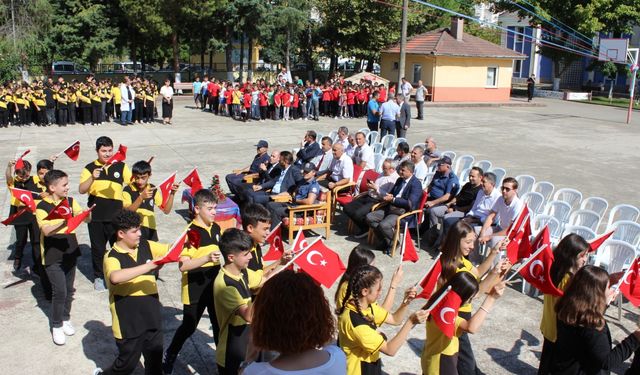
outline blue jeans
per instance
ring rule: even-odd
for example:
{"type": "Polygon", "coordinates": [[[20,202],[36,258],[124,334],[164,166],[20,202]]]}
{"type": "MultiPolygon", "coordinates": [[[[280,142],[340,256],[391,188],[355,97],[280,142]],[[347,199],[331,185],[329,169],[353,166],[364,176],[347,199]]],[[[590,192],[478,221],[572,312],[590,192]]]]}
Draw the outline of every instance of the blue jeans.
{"type": "Polygon", "coordinates": [[[121,124],[125,124],[132,121],[132,111],[123,111],[125,110],[121,111],[121,124]]]}

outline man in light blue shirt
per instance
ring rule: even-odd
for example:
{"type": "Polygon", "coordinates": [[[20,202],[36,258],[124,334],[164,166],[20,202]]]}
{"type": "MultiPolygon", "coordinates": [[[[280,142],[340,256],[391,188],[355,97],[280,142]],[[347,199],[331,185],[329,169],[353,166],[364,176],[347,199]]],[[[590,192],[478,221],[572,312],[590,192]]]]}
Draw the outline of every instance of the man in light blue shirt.
{"type": "Polygon", "coordinates": [[[396,125],[396,120],[400,111],[400,107],[397,103],[394,98],[390,96],[387,101],[380,106],[380,114],[381,118],[380,125],[380,136],[383,137],[387,134],[395,134],[396,125]]]}
{"type": "Polygon", "coordinates": [[[195,81],[193,83],[193,90],[194,100],[196,108],[201,108],[201,92],[200,94],[202,84],[199,77],[195,77],[195,81]]]}

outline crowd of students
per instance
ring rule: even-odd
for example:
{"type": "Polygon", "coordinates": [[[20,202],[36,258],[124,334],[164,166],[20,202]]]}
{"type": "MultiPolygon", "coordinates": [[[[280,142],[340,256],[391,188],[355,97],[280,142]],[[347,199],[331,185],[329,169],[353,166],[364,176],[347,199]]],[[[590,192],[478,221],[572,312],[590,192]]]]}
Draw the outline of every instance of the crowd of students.
{"type": "Polygon", "coordinates": [[[154,122],[158,114],[156,101],[161,95],[163,103],[174,94],[162,93],[162,88],[155,81],[142,77],[125,77],[121,80],[103,79],[97,81],[93,75],[89,75],[83,80],[73,80],[67,83],[62,75],[55,80],[49,77],[46,81],[35,80],[30,83],[14,81],[0,85],[0,127],[37,125],[42,126],[56,125],[65,126],[80,123],[84,125],[101,125],[102,123],[115,122],[135,124],[154,122]],[[122,116],[121,107],[132,114],[127,118],[122,116]],[[126,88],[123,101],[123,92],[126,88]]]}
{"type": "MultiPolygon", "coordinates": [[[[456,318],[453,338],[443,334],[427,309],[407,313],[418,292],[414,286],[406,289],[395,312],[396,292],[403,279],[402,266],[392,275],[384,301],[379,304],[384,274],[374,266],[375,253],[359,246],[350,252],[346,271],[339,283],[333,312],[320,286],[305,274],[281,269],[294,255],[286,250],[279,260],[269,265],[263,263],[262,247],[273,223],[270,211],[258,202],[242,205],[242,229],[230,228],[222,233],[215,219],[218,196],[206,188],[193,192],[193,219],[185,230],[189,238],[178,259],[184,316],[167,349],[163,347],[162,309],[156,281],[162,260],[171,247],[158,241],[155,211],[156,205],[169,215],[179,184],[173,184],[167,197],[148,181],[152,175],[150,162],[138,161],[129,168],[124,162],[108,163],[114,151],[112,139],[100,136],[96,141],[96,159],[85,166],[81,174],[79,192],[87,195],[92,214],[86,217],[90,237],[95,290],[108,289],[113,335],[119,352],[111,367],[95,370],[95,374],[131,374],[143,355],[146,374],[171,374],[184,342],[193,334],[206,308],[211,322],[218,374],[307,374],[382,374],[381,352],[392,358],[406,341],[412,327],[426,323],[426,336],[419,366],[424,374],[479,374],[467,334],[477,333],[506,288],[504,278],[512,264],[498,255],[507,247],[507,240],[499,241],[477,267],[469,260],[478,239],[473,227],[462,219],[449,228],[440,247],[441,274],[425,308],[450,289],[458,295],[462,303],[456,318]],[[393,337],[387,337],[377,330],[383,324],[402,326],[393,337]],[[474,313],[471,299],[486,296],[474,313]]],[[[569,234],[555,247],[551,275],[554,285],[565,292],[560,298],[545,294],[541,326],[544,342],[539,374],[599,374],[621,364],[635,352],[628,375],[640,372],[640,328],[613,348],[604,314],[611,295],[609,275],[602,269],[584,264],[590,244],[576,234],[569,234]]],[[[34,176],[29,161],[9,161],[6,176],[9,187],[29,190],[36,205],[35,213],[22,209],[25,201],[12,197],[11,214],[23,213],[12,219],[16,234],[15,267],[19,270],[27,238],[30,234],[36,274],[51,304],[50,319],[53,343],[63,345],[75,332],[71,319],[77,257],[81,255],[74,230],[67,230],[72,219],[84,211],[69,194],[70,184],[66,173],[55,168],[51,160],[38,161],[34,176]],[[60,217],[51,214],[65,201],[70,210],[60,217]]]]}

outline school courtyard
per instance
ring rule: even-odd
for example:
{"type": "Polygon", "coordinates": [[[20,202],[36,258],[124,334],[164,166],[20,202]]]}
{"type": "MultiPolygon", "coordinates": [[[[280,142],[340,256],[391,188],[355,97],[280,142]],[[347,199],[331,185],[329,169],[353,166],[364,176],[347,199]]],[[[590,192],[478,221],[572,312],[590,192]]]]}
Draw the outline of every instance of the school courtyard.
{"type": "MultiPolygon", "coordinates": [[[[640,206],[640,194],[636,187],[639,173],[640,113],[635,111],[632,124],[625,124],[626,109],[536,98],[532,106],[522,101],[511,102],[519,106],[426,106],[424,121],[412,120],[407,137],[411,146],[432,135],[441,151],[454,150],[458,155],[471,154],[477,160],[488,159],[497,167],[505,168],[508,176],[531,174],[539,181],[551,181],[557,188],[576,187],[585,197],[599,196],[608,200],[611,207],[622,202],[640,206]]],[[[214,173],[222,178],[233,169],[248,166],[254,154],[256,141],[266,139],[271,149],[288,150],[298,147],[306,130],[313,129],[326,134],[344,124],[352,132],[366,126],[365,119],[276,122],[272,121],[243,123],[195,110],[189,96],[176,99],[173,125],[147,124],[124,127],[109,123],[98,127],[77,125],[66,127],[31,127],[0,129],[0,152],[4,163],[30,148],[27,158],[32,164],[59,152],[76,140],[81,141],[81,155],[76,163],[62,155],[55,164],[70,175],[70,194],[86,206],[86,197],[77,193],[80,173],[84,165],[95,159],[94,145],[97,136],[106,135],[128,147],[127,163],[154,157],[152,182],[158,184],[176,170],[180,180],[196,165],[204,184],[208,186],[214,173]]],[[[38,287],[30,280],[14,276],[9,258],[15,238],[12,227],[0,227],[0,324],[1,328],[0,373],[53,374],[91,374],[94,368],[109,366],[117,354],[112,332],[107,292],[99,293],[93,290],[88,233],[84,224],[77,232],[82,251],[75,283],[76,291],[71,320],[77,331],[61,348],[53,344],[48,326],[49,304],[38,287]]],[[[488,374],[535,374],[542,343],[539,327],[542,305],[541,298],[522,294],[518,282],[497,302],[480,332],[471,338],[479,368],[488,374]]],[[[198,330],[185,345],[176,363],[174,374],[215,374],[215,349],[206,312],[198,330]]],[[[161,269],[158,285],[163,306],[165,347],[171,339],[181,320],[180,274],[175,263],[161,269]]],[[[393,359],[382,355],[384,371],[389,374],[420,374],[420,355],[425,337],[425,326],[418,326],[411,332],[409,341],[393,359]]],[[[180,202],[178,193],[171,215],[159,214],[159,237],[164,242],[172,242],[185,226],[186,204],[180,202]]],[[[609,308],[608,317],[614,340],[620,340],[635,329],[639,310],[625,303],[621,321],[617,321],[617,307],[609,308]]],[[[328,245],[340,253],[345,264],[349,250],[360,242],[345,234],[346,220],[338,212],[328,245]]],[[[404,264],[403,289],[416,283],[433,261],[427,251],[419,251],[420,262],[404,264]]],[[[377,252],[375,265],[385,274],[384,291],[399,260],[377,252]]],[[[10,196],[5,185],[0,190],[2,219],[8,217],[10,196]]],[[[386,336],[391,337],[399,327],[382,326],[386,336]]],[[[415,300],[410,311],[420,308],[425,301],[415,300]]],[[[332,302],[336,285],[325,293],[332,302]]],[[[476,299],[474,305],[479,306],[483,297],[476,299]]],[[[143,374],[142,366],[135,373],[143,374]]]]}

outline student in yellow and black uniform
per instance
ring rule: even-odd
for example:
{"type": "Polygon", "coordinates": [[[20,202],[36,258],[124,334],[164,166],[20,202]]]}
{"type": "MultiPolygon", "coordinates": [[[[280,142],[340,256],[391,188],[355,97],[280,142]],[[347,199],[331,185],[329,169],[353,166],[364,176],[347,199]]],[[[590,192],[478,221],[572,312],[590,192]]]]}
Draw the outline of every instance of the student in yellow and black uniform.
{"type": "Polygon", "coordinates": [[[97,159],[86,165],[81,174],[79,189],[80,194],[89,194],[88,201],[89,208],[95,204],[92,214],[92,220],[88,225],[92,254],[92,261],[94,277],[94,288],[98,291],[105,291],[102,266],[102,259],[106,250],[106,242],[114,243],[114,230],[111,224],[111,220],[116,212],[123,207],[122,198],[123,188],[131,179],[131,173],[129,167],[124,162],[118,162],[107,166],[105,164],[113,154],[113,142],[109,137],[103,136],[96,140],[97,159]]]}
{"type": "Polygon", "coordinates": [[[161,192],[153,185],[149,183],[149,179],[152,173],[151,165],[146,161],[137,161],[132,167],[133,181],[123,188],[123,207],[131,211],[137,212],[141,216],[142,222],[141,226],[142,238],[149,240],[158,241],[156,226],[156,218],[154,212],[155,206],[159,207],[166,214],[170,214],[176,192],[180,184],[173,184],[170,194],[164,207],[161,207],[163,198],[161,192]]]}
{"type": "Polygon", "coordinates": [[[57,104],[57,120],[59,126],[67,126],[68,122],[68,117],[69,113],[68,108],[69,96],[66,88],[60,88],[57,82],[55,87],[57,88],[54,98],[57,104]]]}
{"type": "MultiPolygon", "coordinates": [[[[36,213],[37,220],[41,233],[41,259],[52,288],[52,299],[50,320],[52,329],[52,337],[55,344],[64,345],[66,341],[66,336],[73,336],[76,332],[70,321],[70,312],[75,290],[74,286],[77,258],[80,254],[78,243],[75,232],[65,235],[68,219],[59,218],[47,220],[48,215],[66,198],[72,216],[80,215],[82,209],[77,200],[68,197],[69,183],[67,174],[59,170],[49,170],[44,178],[44,183],[47,187],[49,195],[38,203],[36,213]]],[[[91,219],[88,215],[86,222],[91,219]]]]}
{"type": "MultiPolygon", "coordinates": [[[[30,240],[32,250],[40,249],[40,233],[33,213],[27,209],[27,210],[13,220],[10,224],[14,226],[16,237],[13,268],[16,272],[20,270],[27,241],[28,236],[30,240]]],[[[26,190],[31,192],[32,197],[37,204],[40,197],[40,193],[44,191],[39,183],[39,176],[31,176],[32,165],[28,161],[24,160],[24,168],[15,170],[15,160],[11,160],[7,166],[5,175],[8,188],[16,188],[26,190]]],[[[11,195],[11,200],[10,215],[15,214],[26,206],[23,203],[11,195]]],[[[34,263],[37,261],[34,255],[34,263]]]]}
{"type": "Polygon", "coordinates": [[[20,125],[29,125],[31,122],[31,115],[30,100],[26,88],[22,87],[18,87],[15,92],[14,97],[15,108],[16,116],[19,119],[15,122],[20,125]]]}
{"type": "Polygon", "coordinates": [[[95,82],[91,82],[90,85],[91,112],[91,121],[92,125],[101,125],[102,121],[102,116],[101,112],[102,106],[102,99],[100,89],[95,82]]]}
{"type": "Polygon", "coordinates": [[[8,109],[10,99],[8,97],[8,91],[4,87],[0,87],[0,127],[8,127],[9,121],[9,107],[8,109]]]}
{"type": "Polygon", "coordinates": [[[119,119],[120,119],[121,116],[121,112],[120,108],[122,97],[119,86],[116,82],[113,82],[111,86],[112,100],[114,107],[115,111],[115,115],[114,120],[119,119]]]}
{"type": "Polygon", "coordinates": [[[152,261],[161,257],[169,250],[167,245],[141,239],[140,227],[141,219],[135,212],[120,209],[113,218],[113,226],[116,232],[117,240],[113,247],[104,257],[104,274],[109,290],[109,301],[112,318],[112,329],[118,350],[118,356],[110,367],[104,370],[96,369],[93,374],[131,374],[138,365],[141,355],[144,356],[145,374],[161,374],[163,341],[161,307],[154,272],[160,267],[152,261]]]}
{"type": "Polygon", "coordinates": [[[92,122],[92,108],[91,91],[89,87],[85,84],[81,83],[78,90],[76,92],[79,101],[80,109],[82,120],[82,124],[86,125],[92,122]]]}
{"type": "Polygon", "coordinates": [[[152,84],[148,84],[144,90],[144,123],[152,123],[154,120],[154,107],[156,95],[155,90],[152,84]]]}
{"type": "Polygon", "coordinates": [[[107,99],[105,114],[107,123],[108,122],[112,120],[110,119],[114,119],[114,99],[113,86],[110,78],[105,81],[106,100],[107,99]]]}
{"type": "MultiPolygon", "coordinates": [[[[569,234],[559,242],[554,251],[554,258],[550,272],[552,282],[559,290],[564,291],[573,275],[585,265],[590,248],[588,242],[578,235],[574,234],[569,234]]],[[[543,335],[544,339],[538,372],[538,374],[543,375],[549,374],[553,362],[553,353],[557,336],[557,321],[555,307],[558,297],[548,294],[544,294],[543,313],[540,328],[543,335]]]]}
{"type": "Polygon", "coordinates": [[[77,114],[78,110],[77,84],[74,79],[72,83],[67,86],[68,100],[68,123],[72,125],[76,123],[78,116],[77,114]]]}
{"type": "Polygon", "coordinates": [[[45,94],[42,87],[37,86],[31,97],[32,102],[33,106],[34,119],[36,126],[44,126],[48,125],[47,119],[46,108],[46,99],[45,94]]]}
{"type": "Polygon", "coordinates": [[[264,279],[257,273],[247,268],[253,255],[251,249],[253,245],[253,241],[247,233],[235,228],[230,228],[221,236],[220,248],[225,260],[225,264],[215,279],[214,288],[214,298],[216,312],[220,329],[220,337],[216,347],[216,361],[219,375],[237,374],[241,364],[244,360],[249,340],[249,325],[252,319],[252,311],[251,300],[252,292],[261,287],[264,279]]]}
{"type": "Polygon", "coordinates": [[[163,370],[165,374],[172,374],[174,362],[184,343],[195,331],[206,307],[212,325],[214,342],[218,343],[219,328],[213,301],[213,283],[220,270],[220,252],[218,246],[220,238],[220,227],[214,222],[217,203],[217,197],[208,189],[201,189],[194,196],[194,205],[195,217],[189,226],[189,230],[194,232],[199,239],[199,244],[185,248],[180,257],[179,269],[182,273],[182,286],[183,320],[181,325],[176,331],[172,340],[163,357],[163,370]]]}
{"type": "Polygon", "coordinates": [[[143,118],[144,108],[144,99],[145,97],[144,90],[138,80],[134,85],[134,89],[135,95],[134,102],[135,106],[133,116],[133,122],[138,124],[142,122],[143,118]]]}
{"type": "Polygon", "coordinates": [[[101,100],[101,109],[99,119],[99,123],[106,122],[110,122],[109,116],[107,110],[107,106],[111,96],[110,89],[106,81],[101,81],[99,85],[99,89],[101,100]]]}
{"type": "MultiPolygon", "coordinates": [[[[338,311],[338,344],[345,353],[347,360],[347,375],[371,374],[375,375],[382,374],[380,352],[393,357],[405,341],[411,329],[415,325],[425,321],[428,313],[420,310],[410,316],[395,337],[389,340],[381,333],[376,330],[379,326],[388,321],[390,314],[375,303],[380,295],[382,287],[382,273],[376,268],[370,265],[365,265],[356,270],[350,278],[344,304],[338,311]]],[[[407,292],[401,305],[394,315],[395,325],[399,325],[405,315],[407,306],[416,296],[415,288],[411,288],[407,292]]]]}

